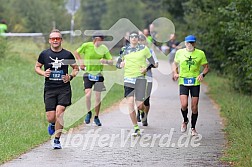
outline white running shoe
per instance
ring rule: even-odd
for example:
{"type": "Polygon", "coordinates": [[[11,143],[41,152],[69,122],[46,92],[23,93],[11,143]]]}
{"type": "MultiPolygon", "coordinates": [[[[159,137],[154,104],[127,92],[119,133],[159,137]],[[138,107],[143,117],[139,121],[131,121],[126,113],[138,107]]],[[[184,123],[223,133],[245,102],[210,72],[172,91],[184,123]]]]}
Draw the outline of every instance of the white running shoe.
{"type": "Polygon", "coordinates": [[[187,131],[187,126],[188,122],[183,122],[181,126],[181,132],[183,133],[187,131]]]}
{"type": "Polygon", "coordinates": [[[198,134],[195,128],[191,128],[191,135],[193,136],[197,136],[198,134]]]}

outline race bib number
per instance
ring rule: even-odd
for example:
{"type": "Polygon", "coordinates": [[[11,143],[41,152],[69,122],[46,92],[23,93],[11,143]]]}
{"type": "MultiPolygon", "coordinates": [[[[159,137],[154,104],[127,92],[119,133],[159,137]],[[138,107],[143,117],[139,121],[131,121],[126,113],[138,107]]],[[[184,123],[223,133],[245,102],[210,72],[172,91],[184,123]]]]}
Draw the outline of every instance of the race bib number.
{"type": "Polygon", "coordinates": [[[136,78],[124,78],[124,82],[134,84],[136,83],[136,78]]]}
{"type": "Polygon", "coordinates": [[[184,84],[182,85],[187,86],[193,86],[195,84],[196,78],[184,78],[184,84]]]}
{"type": "Polygon", "coordinates": [[[99,81],[99,75],[96,75],[88,74],[88,79],[91,81],[99,81]]]}
{"type": "Polygon", "coordinates": [[[62,80],[63,70],[59,70],[61,71],[51,71],[50,75],[49,80],[62,80]]]}

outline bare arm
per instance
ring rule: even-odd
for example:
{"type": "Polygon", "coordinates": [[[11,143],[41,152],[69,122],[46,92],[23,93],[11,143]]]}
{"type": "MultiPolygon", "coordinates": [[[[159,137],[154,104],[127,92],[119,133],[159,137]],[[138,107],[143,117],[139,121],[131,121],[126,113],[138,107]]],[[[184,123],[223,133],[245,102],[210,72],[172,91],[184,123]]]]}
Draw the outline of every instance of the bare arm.
{"type": "Polygon", "coordinates": [[[209,68],[208,64],[205,64],[201,66],[205,67],[204,68],[202,72],[197,78],[199,81],[203,81],[204,76],[209,72],[209,68]]]}
{"type": "MultiPolygon", "coordinates": [[[[81,58],[80,54],[76,51],[74,51],[74,55],[77,60],[77,64],[79,64],[80,68],[83,70],[85,70],[85,66],[82,59],[81,58]]],[[[74,68],[73,67],[73,69],[74,69],[74,68]]]]}
{"type": "Polygon", "coordinates": [[[37,61],[35,65],[35,72],[40,75],[45,77],[49,77],[51,72],[50,68],[45,71],[41,69],[43,65],[44,64],[42,64],[37,61]]]}
{"type": "Polygon", "coordinates": [[[174,61],[172,64],[173,80],[175,80],[176,81],[179,77],[178,68],[178,64],[174,61]]]}

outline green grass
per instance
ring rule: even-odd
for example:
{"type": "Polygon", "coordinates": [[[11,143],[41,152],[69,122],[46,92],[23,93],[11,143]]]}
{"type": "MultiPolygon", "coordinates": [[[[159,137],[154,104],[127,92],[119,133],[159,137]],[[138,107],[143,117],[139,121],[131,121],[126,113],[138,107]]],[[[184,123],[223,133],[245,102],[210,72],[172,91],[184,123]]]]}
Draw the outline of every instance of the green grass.
{"type": "MultiPolygon", "coordinates": [[[[47,132],[47,126],[48,124],[46,119],[43,98],[43,92],[44,78],[35,73],[34,68],[35,63],[39,54],[44,48],[43,43],[41,44],[35,43],[29,39],[16,40],[10,39],[8,43],[8,50],[6,56],[0,60],[0,80],[1,84],[0,91],[1,96],[0,101],[0,164],[1,164],[29,150],[50,139],[50,138],[47,132]]],[[[72,101],[73,105],[67,109],[65,119],[69,119],[69,115],[72,106],[81,107],[83,107],[82,116],[83,117],[85,113],[85,102],[79,99],[84,99],[83,82],[82,77],[80,76],[73,79],[71,83],[73,96],[72,101]]],[[[112,85],[108,92],[104,93],[101,110],[102,111],[107,107],[118,101],[123,97],[123,89],[121,85],[112,85]]],[[[84,121],[80,118],[74,119],[72,127],[80,124],[84,121]]],[[[66,43],[67,48],[72,48],[71,52],[78,47],[76,46],[72,46],[66,43]]],[[[114,79],[105,79],[105,85],[114,79]]],[[[110,71],[114,71],[114,69],[110,67],[106,67],[110,71]]],[[[113,73],[112,77],[118,77],[113,73]]],[[[119,72],[120,78],[122,76],[119,72]]]]}
{"type": "Polygon", "coordinates": [[[225,77],[219,76],[212,71],[205,79],[208,84],[209,88],[209,94],[215,101],[220,107],[221,114],[225,118],[226,122],[226,126],[225,131],[227,135],[228,142],[227,149],[224,156],[222,158],[223,161],[230,162],[237,166],[248,166],[246,167],[252,166],[252,104],[252,96],[244,95],[237,92],[232,89],[230,82],[225,77]]]}

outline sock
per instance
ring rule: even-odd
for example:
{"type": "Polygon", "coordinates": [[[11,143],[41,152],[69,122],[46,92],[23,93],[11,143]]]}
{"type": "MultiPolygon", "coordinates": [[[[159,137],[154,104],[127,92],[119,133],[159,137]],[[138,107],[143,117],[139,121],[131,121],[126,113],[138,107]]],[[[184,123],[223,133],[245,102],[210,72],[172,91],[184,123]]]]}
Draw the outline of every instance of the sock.
{"type": "Polygon", "coordinates": [[[94,119],[97,119],[98,117],[99,116],[95,116],[94,119]]]}
{"type": "Polygon", "coordinates": [[[184,122],[188,122],[188,116],[187,118],[188,110],[187,108],[184,112],[181,108],[181,112],[184,119],[184,122]]]}
{"type": "Polygon", "coordinates": [[[196,121],[197,123],[198,114],[199,113],[195,114],[192,113],[191,118],[191,128],[194,128],[195,130],[196,121]]]}
{"type": "Polygon", "coordinates": [[[134,129],[137,130],[135,129],[139,129],[139,127],[137,123],[135,126],[134,124],[134,129]]]}
{"type": "Polygon", "coordinates": [[[93,112],[89,111],[88,114],[92,113],[93,112]]]}

